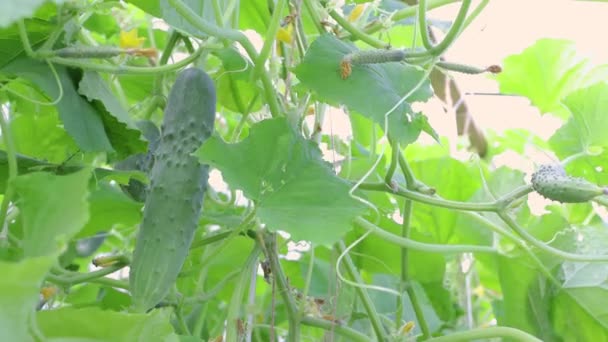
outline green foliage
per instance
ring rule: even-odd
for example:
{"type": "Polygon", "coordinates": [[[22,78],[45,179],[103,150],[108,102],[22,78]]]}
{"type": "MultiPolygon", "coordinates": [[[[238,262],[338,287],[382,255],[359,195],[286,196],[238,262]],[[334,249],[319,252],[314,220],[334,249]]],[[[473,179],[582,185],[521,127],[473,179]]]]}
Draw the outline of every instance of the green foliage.
{"type": "MultiPolygon", "coordinates": [[[[295,341],[300,340],[377,341],[444,340],[598,341],[608,339],[606,300],[608,237],[602,206],[608,205],[603,186],[608,185],[607,88],[608,65],[593,66],[568,40],[543,39],[504,60],[502,73],[495,77],[502,93],[524,96],[542,113],[551,113],[564,122],[547,142],[523,127],[485,135],[489,152],[481,158],[460,159],[461,142],[437,134],[424,112],[416,112],[414,102],[427,102],[437,90],[436,62],[489,1],[472,10],[471,0],[458,2],[465,10],[450,25],[429,19],[432,9],[457,1],[428,0],[424,9],[397,1],[299,1],[277,0],[218,1],[214,0],[42,1],[0,3],[0,256],[0,341],[215,341],[295,341]],[[530,150],[556,156],[563,170],[540,168],[530,179],[513,165],[498,167],[499,157],[514,153],[534,166],[548,163],[531,157],[530,150]],[[425,33],[429,24],[447,32],[444,42],[431,42],[425,33]],[[538,215],[538,198],[533,191],[554,200],[538,215]],[[422,131],[439,142],[430,146],[417,143],[422,131]],[[345,135],[335,133],[335,118],[347,120],[345,135]]],[[[477,71],[486,69],[446,60],[441,62],[477,71]]]]}

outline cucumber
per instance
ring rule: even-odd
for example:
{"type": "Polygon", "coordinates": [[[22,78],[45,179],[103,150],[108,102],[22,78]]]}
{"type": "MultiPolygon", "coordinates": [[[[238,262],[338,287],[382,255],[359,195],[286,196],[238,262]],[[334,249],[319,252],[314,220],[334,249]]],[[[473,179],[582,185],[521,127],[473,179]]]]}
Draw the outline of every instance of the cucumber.
{"type": "Polygon", "coordinates": [[[208,165],[202,165],[191,154],[212,134],[216,107],[216,92],[212,79],[200,69],[192,68],[183,71],[178,77],[170,92],[165,110],[159,145],[154,154],[154,164],[150,173],[150,183],[144,207],[143,219],[138,234],[130,271],[130,288],[134,312],[144,312],[154,307],[165,297],[174,284],[185,260],[197,226],[201,210],[203,197],[207,187],[208,173],[208,165]]]}
{"type": "Polygon", "coordinates": [[[531,179],[532,185],[535,191],[548,199],[558,201],[564,203],[580,203],[589,201],[596,197],[605,193],[605,189],[582,178],[577,178],[567,175],[564,169],[558,165],[543,165],[533,174],[531,179]]]}

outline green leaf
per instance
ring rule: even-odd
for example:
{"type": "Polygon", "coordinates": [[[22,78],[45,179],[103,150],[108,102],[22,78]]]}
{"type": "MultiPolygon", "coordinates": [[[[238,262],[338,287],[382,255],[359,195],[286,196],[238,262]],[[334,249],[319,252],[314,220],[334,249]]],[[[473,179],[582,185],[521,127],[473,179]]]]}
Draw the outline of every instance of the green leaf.
{"type": "Polygon", "coordinates": [[[77,236],[80,237],[90,237],[101,231],[108,231],[117,225],[129,227],[136,225],[141,219],[141,213],[142,203],[137,202],[127,196],[120,190],[107,184],[101,183],[98,189],[92,192],[89,197],[90,217],[88,222],[77,236]]]}
{"type": "Polygon", "coordinates": [[[48,338],[67,340],[67,338],[91,341],[114,341],[118,342],[145,341],[179,341],[169,321],[170,314],[168,310],[154,310],[148,314],[133,314],[111,311],[104,311],[98,308],[84,308],[80,309],[70,308],[62,308],[55,310],[47,310],[38,312],[37,317],[40,331],[48,338]]]}
{"type": "Polygon", "coordinates": [[[530,266],[531,260],[527,257],[510,258],[503,256],[499,256],[497,265],[502,291],[502,310],[496,314],[499,325],[520,329],[538,336],[544,341],[554,340],[554,335],[549,316],[551,299],[546,280],[536,270],[530,266]]]}
{"type": "Polygon", "coordinates": [[[216,80],[218,102],[229,110],[243,114],[258,111],[262,106],[261,96],[260,95],[262,90],[258,88],[252,80],[253,65],[248,59],[243,56],[233,47],[229,47],[216,52],[217,57],[221,59],[223,67],[218,72],[219,76],[216,80]],[[250,103],[255,98],[255,102],[250,108],[250,103]]]}
{"type": "Polygon", "coordinates": [[[132,4],[137,7],[149,14],[153,16],[158,18],[162,18],[162,12],[160,6],[160,0],[127,0],[127,2],[132,4]]]}
{"type": "Polygon", "coordinates": [[[271,12],[268,6],[269,3],[265,0],[249,0],[247,1],[240,1],[240,6],[239,27],[241,30],[252,29],[263,35],[268,28],[271,17],[271,12]]]}
{"type": "MultiPolygon", "coordinates": [[[[176,11],[174,7],[169,4],[168,0],[160,0],[160,7],[162,14],[162,18],[170,25],[175,28],[188,33],[188,34],[199,37],[204,37],[208,35],[201,31],[188,22],[187,20],[176,11]]],[[[201,18],[209,23],[209,24],[216,25],[216,20],[214,15],[213,2],[208,0],[182,0],[182,2],[201,18]]],[[[221,5],[225,2],[219,2],[221,8],[227,5],[221,5]]]]}
{"type": "Polygon", "coordinates": [[[84,151],[93,152],[112,151],[113,149],[106,134],[102,120],[96,110],[83,98],[77,92],[67,69],[62,66],[53,66],[60,79],[57,80],[51,68],[46,64],[26,58],[19,58],[0,70],[0,71],[25,78],[31,81],[44,91],[53,102],[61,94],[58,85],[59,81],[63,92],[60,100],[56,105],[61,119],[67,132],[75,139],[79,147],[84,151]]]}
{"type": "Polygon", "coordinates": [[[599,83],[590,87],[578,90],[570,94],[563,102],[573,115],[550,139],[549,142],[553,151],[562,159],[577,153],[586,152],[590,149],[597,148],[603,149],[608,148],[608,123],[606,119],[606,113],[608,113],[608,103],[605,98],[608,98],[608,84],[604,83],[599,83]]]}
{"type": "Polygon", "coordinates": [[[606,296],[605,290],[598,293],[589,293],[588,301],[597,303],[596,309],[600,305],[604,306],[599,311],[591,312],[586,307],[579,304],[576,297],[576,291],[569,290],[560,292],[553,301],[553,325],[563,341],[595,341],[608,340],[608,330],[606,324],[606,304],[604,303],[606,296]]]}
{"type": "MultiPolygon", "coordinates": [[[[0,3],[0,28],[8,27],[14,22],[21,19],[32,17],[40,6],[44,4],[48,0],[28,0],[27,2],[23,2],[16,0],[5,0],[0,3]]],[[[52,0],[53,3],[60,4],[66,1],[65,0],[52,0]]]]}
{"type": "Polygon", "coordinates": [[[41,283],[49,269],[54,261],[54,257],[43,257],[31,258],[15,263],[7,263],[0,260],[0,294],[0,308],[0,340],[5,341],[33,341],[32,337],[29,333],[31,325],[35,324],[32,320],[38,300],[41,283]]]}
{"type": "Polygon", "coordinates": [[[39,172],[18,176],[14,181],[15,191],[20,196],[16,203],[22,216],[24,234],[23,249],[26,256],[40,256],[55,253],[73,236],[82,228],[89,218],[87,197],[88,193],[88,184],[91,174],[91,169],[84,169],[75,173],[64,176],[58,176],[44,172],[39,172]]]}
{"type": "Polygon", "coordinates": [[[506,58],[503,63],[503,71],[497,77],[501,92],[526,96],[542,113],[551,113],[561,116],[565,115],[560,103],[563,98],[574,90],[593,83],[593,80],[585,79],[590,69],[589,61],[578,54],[574,43],[566,40],[541,39],[518,55],[512,55],[506,58]]]}
{"type": "Polygon", "coordinates": [[[126,124],[128,128],[136,129],[135,125],[128,113],[123,107],[106,83],[97,72],[91,71],[85,71],[79,85],[78,92],[87,97],[89,101],[98,100],[104,105],[108,112],[114,116],[120,122],[126,124]]]}
{"type": "MultiPolygon", "coordinates": [[[[463,163],[451,158],[437,158],[411,163],[412,170],[418,179],[431,187],[436,189],[438,194],[446,199],[468,201],[481,185],[479,178],[479,169],[467,166],[463,163]]],[[[477,227],[461,223],[462,217],[456,212],[446,209],[428,205],[416,203],[413,215],[413,224],[423,232],[431,234],[437,243],[458,243],[491,244],[491,233],[486,230],[481,230],[477,227]]]]}
{"type": "MultiPolygon", "coordinates": [[[[7,64],[22,53],[24,52],[24,48],[21,42],[17,25],[15,24],[7,28],[0,30],[0,68],[4,67],[7,64]]],[[[32,46],[36,46],[47,39],[51,32],[56,26],[52,23],[42,19],[34,18],[24,20],[29,39],[32,46]]]]}
{"type": "Polygon", "coordinates": [[[227,183],[236,188],[242,189],[246,196],[257,203],[257,215],[272,231],[281,230],[289,232],[294,240],[306,240],[321,244],[332,244],[351,228],[351,220],[363,211],[362,205],[348,194],[350,187],[345,181],[335,176],[328,164],[322,160],[320,152],[314,143],[303,138],[291,128],[284,118],[262,121],[251,128],[249,137],[239,143],[228,145],[216,136],[209,139],[196,153],[201,161],[219,169],[227,183]]]}
{"type": "Polygon", "coordinates": [[[384,129],[386,115],[406,94],[415,89],[411,96],[388,115],[388,133],[397,138],[403,143],[410,143],[416,140],[422,130],[429,131],[427,122],[420,119],[420,115],[415,116],[410,106],[413,101],[427,101],[432,94],[430,83],[423,70],[417,67],[395,62],[380,64],[354,65],[352,69],[352,74],[345,80],[340,77],[340,64],[344,56],[357,50],[354,45],[339,40],[333,36],[326,34],[315,40],[311,45],[305,56],[303,61],[296,69],[296,75],[304,86],[316,92],[320,99],[334,105],[345,105],[350,109],[372,119],[384,129]]]}

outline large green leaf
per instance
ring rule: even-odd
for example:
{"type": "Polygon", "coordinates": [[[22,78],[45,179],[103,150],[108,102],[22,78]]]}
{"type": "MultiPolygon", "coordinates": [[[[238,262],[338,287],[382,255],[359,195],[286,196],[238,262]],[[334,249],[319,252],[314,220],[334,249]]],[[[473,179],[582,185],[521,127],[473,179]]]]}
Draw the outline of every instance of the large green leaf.
{"type": "MultiPolygon", "coordinates": [[[[24,48],[20,39],[17,24],[13,24],[12,26],[0,30],[0,68],[3,67],[23,52],[24,48]]],[[[47,38],[52,30],[55,26],[50,22],[42,19],[34,18],[24,21],[30,42],[34,46],[36,46],[47,38]]]]}
{"type": "Polygon", "coordinates": [[[362,211],[362,205],[348,195],[349,185],[335,175],[329,166],[322,160],[320,152],[313,142],[306,140],[292,129],[284,118],[263,121],[251,128],[249,137],[239,143],[230,145],[215,136],[208,140],[197,152],[201,161],[218,168],[227,182],[232,186],[243,190],[244,194],[257,203],[257,215],[272,230],[282,230],[291,234],[294,240],[307,240],[321,244],[330,244],[336,241],[350,228],[352,219],[362,211]]]}
{"type": "Polygon", "coordinates": [[[415,89],[413,93],[400,105],[388,115],[388,130],[391,135],[404,143],[411,143],[417,139],[421,131],[429,129],[428,123],[422,115],[415,115],[410,106],[413,101],[426,101],[433,94],[428,79],[423,80],[425,73],[420,68],[400,63],[394,63],[356,65],[352,66],[352,74],[346,79],[342,79],[340,73],[340,64],[344,56],[357,50],[353,44],[341,41],[329,34],[320,37],[313,42],[307,52],[303,61],[296,69],[296,74],[300,81],[308,88],[314,91],[320,99],[334,105],[345,105],[349,109],[367,116],[384,128],[386,115],[406,94],[415,89]],[[414,88],[420,83],[420,88],[414,88]]]}
{"type": "Polygon", "coordinates": [[[79,84],[78,91],[81,94],[87,97],[89,101],[97,100],[102,102],[108,112],[118,119],[122,123],[126,124],[128,128],[136,129],[135,124],[127,112],[103,79],[98,73],[91,71],[85,71],[79,84]]]}
{"type": "Polygon", "coordinates": [[[563,102],[573,115],[550,139],[550,146],[560,158],[564,158],[574,154],[600,148],[604,149],[608,147],[608,136],[606,133],[608,129],[608,120],[606,120],[606,114],[608,111],[608,83],[598,83],[590,87],[578,90],[567,96],[563,102]]]}
{"type": "Polygon", "coordinates": [[[87,197],[88,193],[88,185],[91,174],[91,169],[84,169],[75,173],[64,176],[57,176],[50,173],[40,172],[19,176],[15,179],[14,185],[19,198],[16,204],[19,208],[22,216],[24,233],[23,248],[25,256],[40,256],[55,253],[73,236],[83,227],[89,217],[87,197]]]}
{"type": "Polygon", "coordinates": [[[40,332],[52,341],[107,341],[125,342],[138,341],[178,341],[169,320],[170,313],[166,310],[154,310],[148,314],[133,314],[111,311],[104,311],[98,308],[85,308],[81,309],[69,308],[41,311],[37,313],[40,332]]]}
{"type": "MultiPolygon", "coordinates": [[[[25,2],[17,0],[4,0],[0,2],[0,28],[8,27],[14,22],[21,19],[28,18],[34,15],[37,9],[48,0],[29,0],[25,2]]],[[[65,0],[52,0],[53,3],[60,4],[66,1],[65,0]]]]}
{"type": "Polygon", "coordinates": [[[30,258],[17,263],[7,263],[0,260],[0,272],[2,275],[0,278],[0,308],[0,340],[5,341],[34,341],[33,337],[29,333],[31,325],[36,324],[32,320],[38,300],[38,295],[42,281],[55,259],[52,255],[44,257],[30,258]]]}
{"type": "MultiPolygon", "coordinates": [[[[176,11],[174,7],[169,4],[168,0],[160,0],[160,7],[163,19],[171,26],[187,33],[199,37],[208,35],[191,24],[182,16],[176,11]]],[[[189,7],[192,11],[204,20],[208,21],[209,24],[216,25],[216,19],[214,15],[213,2],[208,0],[182,0],[185,5],[189,7]]],[[[219,2],[220,6],[224,7],[223,2],[219,2]]]]}
{"type": "MultiPolygon", "coordinates": [[[[469,200],[481,185],[479,178],[479,172],[477,168],[468,166],[463,163],[451,158],[440,158],[411,163],[412,169],[417,177],[426,184],[436,189],[442,197],[454,200],[469,200]]],[[[490,231],[484,231],[475,226],[461,222],[460,215],[453,211],[446,209],[428,205],[416,203],[414,207],[413,222],[421,231],[429,233],[433,236],[436,242],[443,243],[461,243],[488,244],[492,240],[490,231]]]]}
{"type": "Polygon", "coordinates": [[[608,340],[608,330],[606,327],[606,306],[603,302],[606,295],[605,291],[593,294],[587,299],[592,302],[596,301],[597,305],[604,305],[598,312],[591,312],[579,304],[573,295],[572,290],[568,290],[559,293],[553,302],[552,312],[553,314],[553,325],[556,331],[564,341],[601,341],[608,340]]]}
{"type": "Polygon", "coordinates": [[[101,231],[108,231],[116,225],[120,225],[128,227],[136,225],[141,219],[141,210],[142,204],[132,199],[116,188],[107,184],[101,183],[99,188],[92,192],[89,197],[90,215],[90,219],[78,235],[80,237],[89,237],[101,231]]]}
{"type": "Polygon", "coordinates": [[[47,64],[26,58],[20,58],[3,67],[0,71],[30,80],[46,93],[50,99],[55,100],[62,94],[61,98],[56,105],[61,119],[67,132],[75,139],[79,147],[84,151],[98,152],[103,151],[112,151],[113,149],[106,134],[102,120],[97,111],[83,98],[77,92],[67,69],[62,66],[53,66],[60,80],[57,80],[53,71],[47,64]],[[59,89],[58,82],[60,82],[61,90],[59,89]]]}
{"type": "Polygon", "coordinates": [[[501,308],[496,314],[499,325],[512,327],[526,331],[540,337],[545,341],[553,341],[554,335],[549,318],[551,295],[547,282],[536,269],[530,266],[531,262],[528,257],[511,258],[503,256],[498,256],[497,268],[502,290],[502,300],[499,304],[501,308]]]}
{"type": "Polygon", "coordinates": [[[567,115],[561,107],[560,101],[571,92],[579,88],[595,83],[605,74],[605,70],[596,70],[600,75],[593,75],[589,61],[577,53],[574,43],[565,40],[541,39],[520,54],[507,57],[504,61],[503,70],[497,77],[501,92],[523,95],[529,98],[532,103],[543,113],[551,113],[561,116],[567,115]]]}

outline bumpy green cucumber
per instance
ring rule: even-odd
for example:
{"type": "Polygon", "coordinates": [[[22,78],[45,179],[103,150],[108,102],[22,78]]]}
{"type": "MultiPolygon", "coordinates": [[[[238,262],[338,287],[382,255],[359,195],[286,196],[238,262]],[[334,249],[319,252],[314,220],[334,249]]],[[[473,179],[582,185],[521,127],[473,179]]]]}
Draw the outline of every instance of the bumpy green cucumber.
{"type": "Polygon", "coordinates": [[[600,195],[604,194],[605,189],[582,178],[577,178],[567,175],[564,169],[558,165],[543,165],[533,174],[531,180],[534,190],[540,194],[545,198],[565,203],[577,203],[586,202],[600,195]]]}
{"type": "Polygon", "coordinates": [[[198,160],[191,154],[212,134],[216,107],[216,94],[213,82],[205,72],[195,68],[191,68],[183,71],[178,77],[170,92],[164,115],[159,146],[154,154],[154,164],[150,173],[150,184],[144,207],[143,220],[139,230],[130,270],[130,288],[134,310],[140,312],[148,310],[158,304],[172,287],[185,260],[197,225],[208,178],[208,166],[199,164],[198,160]]]}

